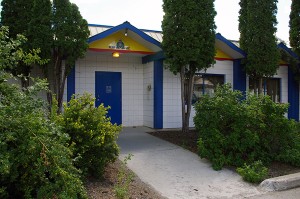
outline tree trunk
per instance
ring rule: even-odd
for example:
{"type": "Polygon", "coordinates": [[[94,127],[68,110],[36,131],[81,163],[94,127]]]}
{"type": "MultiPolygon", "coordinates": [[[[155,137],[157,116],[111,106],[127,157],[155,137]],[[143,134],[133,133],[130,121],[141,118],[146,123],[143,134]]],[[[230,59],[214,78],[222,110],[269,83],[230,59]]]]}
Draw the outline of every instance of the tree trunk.
{"type": "Polygon", "coordinates": [[[185,90],[185,67],[183,67],[185,66],[181,67],[180,75],[181,81],[181,96],[182,112],[182,133],[187,133],[188,131],[188,124],[186,122],[186,107],[185,90]]]}
{"type": "Polygon", "coordinates": [[[260,76],[258,84],[258,93],[259,95],[263,94],[263,88],[262,90],[263,86],[263,80],[260,76]]]}
{"type": "Polygon", "coordinates": [[[187,76],[185,73],[185,67],[183,67],[182,66],[180,75],[181,79],[181,91],[182,109],[182,132],[184,133],[188,133],[189,131],[189,123],[191,110],[192,100],[193,89],[194,81],[194,73],[192,70],[187,76]],[[187,82],[186,80],[187,78],[187,82]]]}
{"type": "Polygon", "coordinates": [[[63,75],[59,86],[59,90],[57,95],[58,107],[58,113],[61,113],[62,112],[63,104],[63,99],[65,84],[67,75],[66,74],[66,70],[65,70],[61,73],[64,73],[61,75],[63,75]]]}

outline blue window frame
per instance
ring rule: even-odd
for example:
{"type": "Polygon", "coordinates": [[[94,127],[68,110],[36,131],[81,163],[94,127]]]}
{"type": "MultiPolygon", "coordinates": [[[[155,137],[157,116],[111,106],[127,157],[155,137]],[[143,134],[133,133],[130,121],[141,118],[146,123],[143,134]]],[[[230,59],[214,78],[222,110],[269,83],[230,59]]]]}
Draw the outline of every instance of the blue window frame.
{"type": "Polygon", "coordinates": [[[202,96],[206,94],[212,96],[214,93],[218,85],[223,85],[225,82],[225,77],[224,75],[214,74],[196,74],[194,78],[194,83],[193,92],[192,103],[194,103],[202,97],[202,96]]]}
{"type": "MultiPolygon", "coordinates": [[[[265,95],[269,95],[274,102],[280,103],[281,101],[281,79],[279,78],[268,78],[263,80],[263,88],[262,88],[264,96],[265,95]]],[[[251,78],[249,78],[249,92],[252,93],[258,93],[257,89],[256,91],[255,88],[256,86],[254,85],[258,85],[259,80],[255,80],[251,78]]]]}

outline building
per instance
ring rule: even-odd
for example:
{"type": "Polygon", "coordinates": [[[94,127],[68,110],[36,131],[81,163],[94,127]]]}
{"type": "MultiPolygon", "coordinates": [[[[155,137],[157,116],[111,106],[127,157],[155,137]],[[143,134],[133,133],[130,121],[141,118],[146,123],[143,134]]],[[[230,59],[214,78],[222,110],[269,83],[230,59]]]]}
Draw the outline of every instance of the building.
{"type": "MultiPolygon", "coordinates": [[[[84,58],[77,61],[73,70],[67,80],[67,92],[66,94],[68,101],[73,94],[81,94],[85,92],[92,93],[96,99],[96,106],[103,102],[105,106],[110,106],[109,115],[113,123],[121,124],[124,126],[147,126],[153,128],[176,128],[181,127],[181,110],[180,77],[172,74],[169,70],[164,68],[164,55],[161,47],[162,35],[161,31],[142,30],[135,27],[128,22],[116,26],[89,25],[91,36],[89,39],[89,48],[84,58]]],[[[195,81],[194,90],[195,99],[205,93],[213,93],[217,84],[230,83],[234,89],[244,91],[252,89],[253,82],[246,75],[241,65],[241,61],[246,55],[239,47],[218,33],[216,36],[216,46],[217,52],[215,57],[216,63],[206,71],[198,71],[195,81]]],[[[265,82],[264,92],[272,97],[274,101],[282,103],[290,103],[288,117],[299,120],[299,84],[294,80],[294,76],[288,64],[281,62],[276,75],[265,82]]],[[[291,55],[296,56],[292,51],[283,44],[277,46],[291,55]]],[[[192,118],[194,114],[192,111],[190,125],[193,126],[192,118]]]]}

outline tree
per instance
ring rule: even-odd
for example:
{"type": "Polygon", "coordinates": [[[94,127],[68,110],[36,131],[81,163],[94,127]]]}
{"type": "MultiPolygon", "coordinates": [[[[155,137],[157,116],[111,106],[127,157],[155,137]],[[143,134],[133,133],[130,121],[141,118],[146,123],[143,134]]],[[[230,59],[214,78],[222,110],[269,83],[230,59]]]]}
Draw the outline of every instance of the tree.
{"type": "MultiPolygon", "coordinates": [[[[3,0],[1,3],[2,7],[1,16],[1,24],[10,27],[9,36],[13,38],[16,38],[18,34],[21,34],[27,37],[27,27],[29,22],[31,18],[30,16],[31,14],[31,8],[33,4],[33,0],[17,0],[13,1],[9,0],[3,0]],[[17,23],[16,21],[17,18],[17,23]]],[[[31,69],[31,65],[27,65],[20,61],[17,66],[18,67],[14,67],[11,71],[14,75],[22,75],[21,80],[22,87],[26,87],[29,85],[29,81],[28,77],[30,73],[31,69]]],[[[29,43],[25,42],[26,43],[22,43],[22,49],[25,51],[29,51],[27,50],[31,49],[29,43]]]]}
{"type": "Polygon", "coordinates": [[[294,52],[299,56],[300,56],[300,2],[296,0],[292,0],[291,11],[290,16],[289,27],[290,25],[289,36],[290,44],[293,49],[294,52]]]}
{"type": "Polygon", "coordinates": [[[89,36],[89,33],[87,21],[83,19],[76,5],[69,2],[69,0],[53,0],[53,25],[52,23],[53,30],[53,42],[52,51],[53,53],[52,58],[53,64],[51,70],[53,71],[52,74],[53,83],[51,86],[51,90],[55,93],[58,102],[59,112],[62,110],[63,95],[64,91],[65,83],[67,76],[74,66],[77,59],[84,56],[88,47],[87,40],[89,36]]]}
{"type": "MultiPolygon", "coordinates": [[[[49,64],[41,65],[45,76],[48,80],[50,89],[55,95],[57,99],[60,113],[62,108],[63,96],[66,78],[68,74],[74,66],[76,60],[84,55],[88,47],[87,40],[89,36],[89,32],[87,22],[82,17],[76,5],[69,2],[69,0],[56,0],[52,1],[48,0],[28,0],[24,1],[18,0],[15,1],[5,0],[2,3],[3,9],[1,13],[1,18],[2,24],[13,27],[13,34],[23,33],[28,38],[27,49],[39,48],[41,51],[41,58],[50,60],[49,64]],[[23,19],[25,15],[26,20],[23,19]]],[[[29,76],[31,67],[25,67],[21,64],[19,69],[26,69],[25,73],[21,72],[25,77],[29,76]]],[[[52,95],[48,92],[48,99],[51,104],[52,95]]]]}
{"type": "Polygon", "coordinates": [[[275,34],[277,21],[276,17],[277,9],[277,0],[267,0],[263,1],[249,0],[241,0],[240,3],[241,8],[239,14],[240,47],[247,53],[247,57],[244,61],[246,73],[257,82],[258,82],[255,86],[255,90],[258,90],[258,93],[262,93],[262,88],[263,78],[273,76],[276,72],[278,68],[278,64],[280,55],[277,46],[277,40],[275,34]]]}
{"type": "Polygon", "coordinates": [[[162,22],[163,40],[162,44],[168,65],[169,70],[175,74],[180,73],[181,83],[182,119],[182,132],[188,132],[190,114],[191,110],[192,96],[195,72],[199,70],[207,69],[214,63],[215,47],[215,27],[214,17],[216,16],[216,12],[214,8],[214,0],[204,0],[200,1],[196,0],[163,0],[163,9],[165,14],[162,22]]]}

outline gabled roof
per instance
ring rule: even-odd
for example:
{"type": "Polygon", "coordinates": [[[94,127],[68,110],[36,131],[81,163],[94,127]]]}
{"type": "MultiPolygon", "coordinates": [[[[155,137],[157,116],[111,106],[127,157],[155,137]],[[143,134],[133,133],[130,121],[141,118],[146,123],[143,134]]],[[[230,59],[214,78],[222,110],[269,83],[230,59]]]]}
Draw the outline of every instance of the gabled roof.
{"type": "Polygon", "coordinates": [[[126,32],[132,39],[144,46],[148,48],[154,52],[158,52],[162,50],[160,41],[156,40],[152,36],[155,36],[155,31],[148,31],[147,34],[143,31],[135,27],[128,22],[124,22],[124,23],[114,27],[110,26],[88,25],[91,33],[91,36],[88,41],[89,44],[102,39],[111,35],[118,32],[123,32],[123,35],[126,32]]]}
{"type": "MultiPolygon", "coordinates": [[[[89,24],[89,29],[92,36],[88,39],[89,44],[105,38],[111,35],[116,33],[120,33],[125,34],[125,30],[131,38],[137,42],[151,50],[155,54],[145,56],[143,60],[147,62],[153,60],[161,59],[165,57],[164,56],[162,50],[161,43],[163,39],[162,31],[147,30],[143,29],[139,29],[135,27],[127,21],[117,26],[111,26],[101,25],[89,24]]],[[[219,33],[216,33],[216,46],[218,50],[219,50],[227,56],[227,55],[232,59],[240,59],[246,57],[246,53],[242,50],[236,45],[232,42],[228,40],[219,33]]],[[[227,59],[229,58],[224,58],[227,59]]]]}
{"type": "Polygon", "coordinates": [[[219,33],[217,33],[216,36],[216,47],[220,49],[234,59],[239,59],[244,58],[246,57],[246,53],[232,42],[228,40],[219,33]]]}
{"type": "Polygon", "coordinates": [[[282,49],[288,53],[290,55],[295,58],[299,60],[299,56],[289,48],[282,42],[278,44],[277,47],[282,49]]]}

